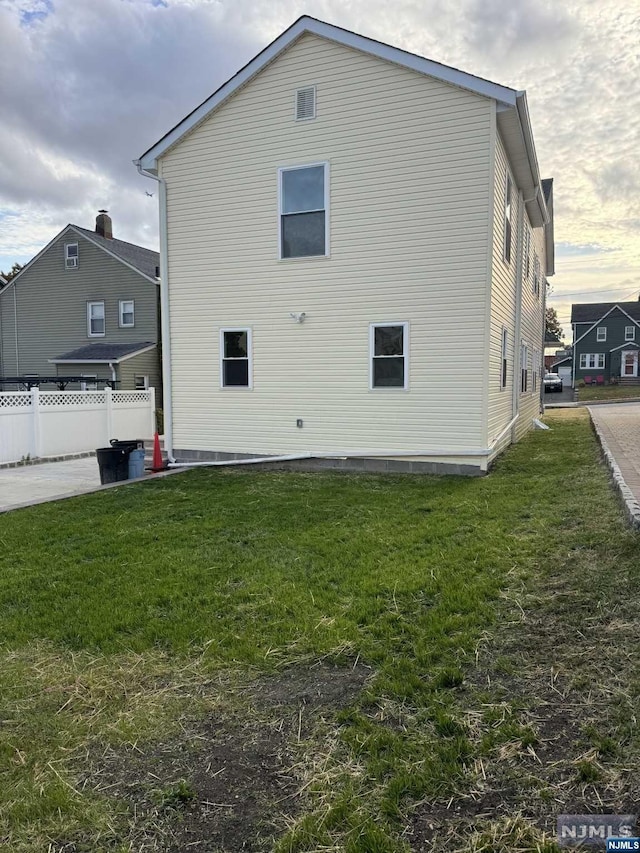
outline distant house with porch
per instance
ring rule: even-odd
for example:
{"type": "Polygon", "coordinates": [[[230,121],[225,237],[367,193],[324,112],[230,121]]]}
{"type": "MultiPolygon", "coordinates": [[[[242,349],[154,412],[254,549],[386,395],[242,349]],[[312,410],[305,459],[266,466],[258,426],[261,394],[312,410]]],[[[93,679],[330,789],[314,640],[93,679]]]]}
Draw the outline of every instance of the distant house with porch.
{"type": "Polygon", "coordinates": [[[159,257],[158,252],[113,238],[111,219],[105,211],[100,211],[94,232],[70,223],[0,290],[0,391],[41,384],[44,391],[52,379],[60,378],[59,387],[91,389],[109,385],[121,391],[155,387],[157,399],[161,400],[161,375],[159,351],[159,257]]]}
{"type": "Polygon", "coordinates": [[[640,301],[632,302],[577,304],[572,305],[571,321],[574,338],[572,365],[573,385],[583,380],[586,384],[618,382],[640,385],[639,366],[640,336],[640,301]]]}

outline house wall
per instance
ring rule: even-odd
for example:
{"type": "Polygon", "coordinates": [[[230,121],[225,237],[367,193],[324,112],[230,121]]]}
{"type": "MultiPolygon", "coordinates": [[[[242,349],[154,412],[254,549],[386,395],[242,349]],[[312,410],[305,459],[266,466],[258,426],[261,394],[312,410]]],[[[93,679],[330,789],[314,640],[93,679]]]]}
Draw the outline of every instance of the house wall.
{"type": "Polygon", "coordinates": [[[135,389],[135,380],[137,376],[149,376],[149,387],[153,387],[156,392],[156,405],[161,409],[163,404],[162,395],[161,370],[158,350],[155,348],[149,351],[125,360],[117,366],[120,383],[119,388],[123,390],[135,389]]]}
{"type": "Polygon", "coordinates": [[[92,343],[131,343],[157,340],[157,285],[144,279],[136,272],[110,256],[75,231],[69,230],[62,235],[15,282],[0,293],[0,307],[2,375],[22,375],[26,373],[54,376],[57,370],[48,360],[76,348],[92,343]],[[87,331],[87,301],[105,301],[105,336],[89,337],[87,331]],[[135,299],[135,327],[119,328],[119,300],[135,299]],[[79,266],[75,269],[65,270],[64,243],[77,242],[79,246],[79,266]],[[17,315],[17,337],[15,320],[17,315]]]}
{"type": "MultiPolygon", "coordinates": [[[[514,369],[519,374],[520,347],[523,342],[528,348],[528,376],[527,391],[518,395],[518,418],[515,429],[518,439],[531,428],[532,420],[539,415],[543,357],[544,303],[545,278],[544,273],[545,256],[544,229],[531,227],[526,209],[509,168],[512,184],[512,234],[510,263],[504,259],[506,177],[508,166],[504,145],[497,134],[494,179],[494,206],[491,266],[491,307],[488,378],[488,440],[491,444],[503,431],[516,414],[513,398],[514,369]],[[503,388],[501,381],[502,359],[502,328],[507,328],[508,339],[507,354],[507,379],[503,388]],[[519,335],[516,326],[516,307],[519,275],[522,281],[521,296],[521,321],[519,335]],[[540,264],[540,271],[538,292],[534,293],[534,269],[536,255],[540,264]],[[529,271],[526,264],[526,230],[531,234],[529,271]],[[522,217],[522,228],[517,227],[522,217]]],[[[497,445],[496,450],[501,449],[510,442],[510,430],[497,445]]]]}
{"type": "Polygon", "coordinates": [[[477,450],[484,447],[485,318],[493,113],[492,101],[307,33],[164,156],[159,166],[168,190],[168,243],[174,448],[276,454],[307,450],[403,449],[420,454],[427,449],[477,450]],[[330,163],[330,257],[278,261],[278,167],[319,162],[330,163]],[[409,391],[369,390],[369,323],[402,320],[410,324],[409,391]],[[253,335],[253,390],[219,388],[219,328],[251,327],[253,335]],[[317,119],[294,122],[295,88],[317,85],[317,119]],[[305,323],[294,323],[289,313],[305,311],[305,323]]]}

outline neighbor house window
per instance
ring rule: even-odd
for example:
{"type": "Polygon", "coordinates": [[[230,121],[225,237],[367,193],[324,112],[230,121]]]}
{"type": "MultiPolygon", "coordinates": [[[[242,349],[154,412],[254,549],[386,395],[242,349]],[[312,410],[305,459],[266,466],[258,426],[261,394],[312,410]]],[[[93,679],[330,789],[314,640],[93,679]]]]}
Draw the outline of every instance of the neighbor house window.
{"type": "Polygon", "coordinates": [[[506,388],[507,382],[507,367],[508,331],[505,327],[502,328],[501,351],[501,388],[506,388]]]}
{"type": "Polygon", "coordinates": [[[224,329],[220,330],[221,376],[221,387],[240,387],[251,388],[251,329],[224,329]]]}
{"type": "Polygon", "coordinates": [[[606,327],[597,327],[597,342],[605,342],[607,338],[607,331],[606,327]]]}
{"type": "Polygon", "coordinates": [[[97,374],[81,374],[82,378],[81,385],[81,390],[86,391],[93,391],[97,390],[97,374]]]}
{"type": "Polygon", "coordinates": [[[79,261],[79,250],[78,243],[65,243],[65,265],[66,269],[73,269],[78,267],[79,261]]]}
{"type": "Polygon", "coordinates": [[[119,326],[125,328],[134,326],[134,300],[125,300],[119,302],[119,326]]]}
{"type": "Polygon", "coordinates": [[[521,393],[528,391],[528,365],[529,355],[528,348],[523,342],[521,345],[521,393]]]}
{"type": "Polygon", "coordinates": [[[625,326],[625,341],[631,341],[635,340],[635,326],[625,326]]]}
{"type": "Polygon", "coordinates": [[[134,378],[134,386],[135,390],[140,390],[144,391],[149,389],[149,376],[145,375],[136,375],[134,378]]]}
{"type": "Polygon", "coordinates": [[[504,216],[504,260],[509,263],[511,259],[512,225],[512,182],[509,174],[506,173],[505,205],[504,216]]]}
{"type": "Polygon", "coordinates": [[[87,303],[87,314],[88,336],[104,336],[105,332],[105,303],[102,301],[98,302],[91,302],[87,303]]]}
{"type": "Polygon", "coordinates": [[[328,164],[324,163],[279,170],[280,258],[290,258],[328,255],[328,229],[327,225],[328,203],[328,164]]]}
{"type": "Polygon", "coordinates": [[[599,368],[601,369],[605,367],[605,353],[580,353],[580,369],[595,369],[599,368]]]}
{"type": "Polygon", "coordinates": [[[408,323],[403,321],[398,323],[382,323],[370,325],[370,385],[371,389],[387,388],[406,389],[408,385],[408,323]]]}

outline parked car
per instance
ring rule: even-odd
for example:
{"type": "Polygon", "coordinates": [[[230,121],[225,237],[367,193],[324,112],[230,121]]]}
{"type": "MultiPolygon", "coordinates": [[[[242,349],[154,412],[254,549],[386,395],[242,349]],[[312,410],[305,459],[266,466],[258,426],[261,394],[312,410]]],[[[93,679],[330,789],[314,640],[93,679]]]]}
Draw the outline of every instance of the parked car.
{"type": "Polygon", "coordinates": [[[562,392],[563,388],[563,381],[557,373],[549,373],[544,376],[544,392],[550,392],[555,391],[562,392]]]}

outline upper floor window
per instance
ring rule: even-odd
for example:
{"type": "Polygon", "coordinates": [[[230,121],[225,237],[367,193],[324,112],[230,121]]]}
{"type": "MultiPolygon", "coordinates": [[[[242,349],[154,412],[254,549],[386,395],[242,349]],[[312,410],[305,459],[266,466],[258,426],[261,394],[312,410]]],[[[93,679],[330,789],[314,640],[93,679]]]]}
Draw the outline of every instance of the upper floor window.
{"type": "Polygon", "coordinates": [[[66,269],[73,269],[78,267],[79,263],[79,249],[77,241],[76,243],[65,243],[65,265],[66,269]]]}
{"type": "Polygon", "coordinates": [[[88,336],[104,336],[105,332],[105,304],[103,300],[98,302],[91,302],[87,303],[87,316],[88,336]]]}
{"type": "Polygon", "coordinates": [[[404,389],[408,388],[408,372],[407,368],[408,354],[408,322],[399,323],[378,323],[370,325],[370,385],[371,389],[386,388],[393,388],[404,389]]]}
{"type": "Polygon", "coordinates": [[[511,259],[512,225],[512,193],[513,195],[512,182],[510,176],[507,171],[506,176],[505,201],[504,218],[504,260],[509,263],[511,259]]]}
{"type": "Polygon", "coordinates": [[[328,163],[281,169],[279,171],[280,258],[290,258],[328,255],[328,163]]]}
{"type": "Polygon", "coordinates": [[[625,341],[630,341],[635,340],[635,326],[625,326],[625,341]]]}
{"type": "Polygon", "coordinates": [[[541,275],[540,266],[540,261],[537,255],[534,255],[534,266],[533,287],[533,291],[534,295],[539,296],[540,292],[540,279],[541,275]]]}
{"type": "Polygon", "coordinates": [[[222,388],[231,387],[242,387],[251,388],[251,329],[246,328],[242,329],[220,329],[220,364],[221,384],[222,388]]]}
{"type": "Polygon", "coordinates": [[[597,327],[597,342],[605,342],[607,339],[607,331],[606,327],[597,327]]]}
{"type": "Polygon", "coordinates": [[[123,300],[119,302],[119,326],[123,328],[133,327],[135,323],[134,318],[134,300],[123,300]]]}
{"type": "Polygon", "coordinates": [[[309,86],[296,90],[295,109],[295,117],[297,121],[313,119],[316,117],[316,90],[315,86],[309,86]]]}

